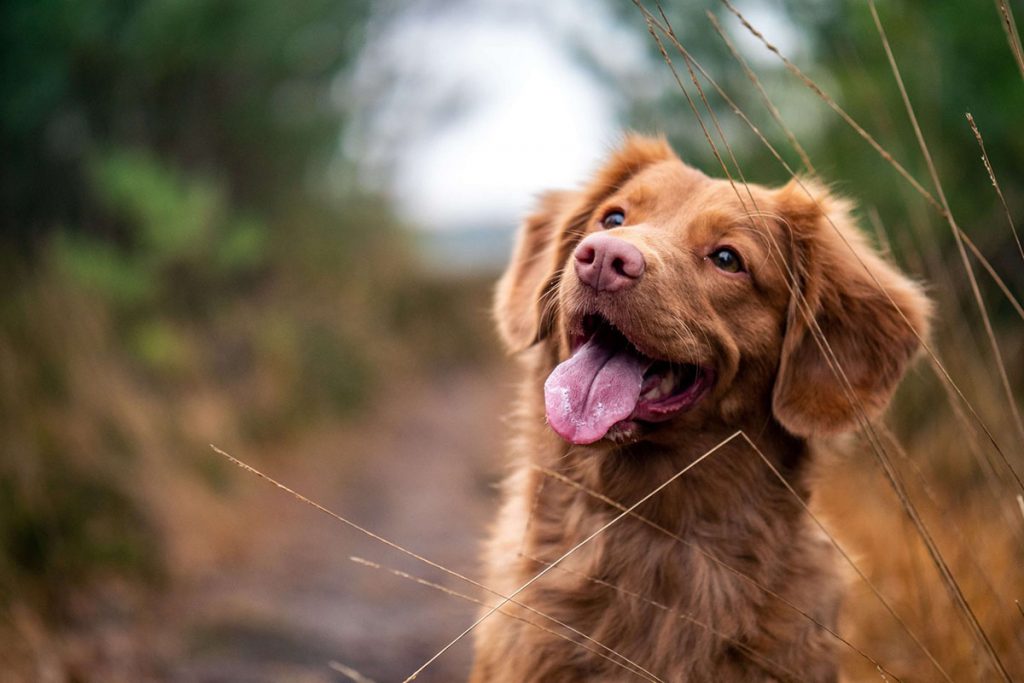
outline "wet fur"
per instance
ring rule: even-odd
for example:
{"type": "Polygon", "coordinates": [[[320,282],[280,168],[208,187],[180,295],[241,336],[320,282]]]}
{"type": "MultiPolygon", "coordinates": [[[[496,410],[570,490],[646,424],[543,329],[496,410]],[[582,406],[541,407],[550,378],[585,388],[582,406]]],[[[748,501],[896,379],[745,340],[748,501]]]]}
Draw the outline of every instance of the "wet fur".
{"type": "MultiPolygon", "coordinates": [[[[513,472],[504,485],[503,504],[487,550],[487,585],[507,596],[620,512],[586,492],[538,472],[537,466],[551,469],[622,505],[631,505],[738,429],[750,437],[806,500],[811,498],[809,468],[821,437],[848,431],[883,410],[927,330],[928,302],[917,287],[871,250],[850,219],[850,205],[811,179],[776,189],[734,186],[685,166],[662,139],[630,136],[582,191],[547,194],[525,223],[510,265],[497,289],[496,322],[505,345],[520,356],[524,374],[514,421],[513,472]],[[570,446],[546,425],[542,389],[545,378],[569,353],[570,328],[583,312],[599,311],[648,356],[714,366],[717,385],[699,404],[629,443],[570,446]],[[639,285],[625,292],[596,294],[581,285],[570,266],[573,247],[586,234],[597,229],[609,207],[626,209],[627,223],[614,233],[640,247],[649,265],[639,285]],[[746,279],[717,272],[705,256],[724,242],[740,250],[752,274],[746,279]],[[814,340],[817,329],[828,339],[834,358],[814,340]]],[[[635,511],[651,524],[628,516],[563,561],[516,599],[570,625],[668,681],[838,680],[835,639],[791,606],[834,629],[842,591],[831,547],[793,498],[745,441],[736,438],[635,511]]],[[[517,620],[496,614],[477,628],[473,683],[642,680],[585,649],[517,620]]],[[[541,624],[541,618],[509,603],[502,610],[541,624]]]]}

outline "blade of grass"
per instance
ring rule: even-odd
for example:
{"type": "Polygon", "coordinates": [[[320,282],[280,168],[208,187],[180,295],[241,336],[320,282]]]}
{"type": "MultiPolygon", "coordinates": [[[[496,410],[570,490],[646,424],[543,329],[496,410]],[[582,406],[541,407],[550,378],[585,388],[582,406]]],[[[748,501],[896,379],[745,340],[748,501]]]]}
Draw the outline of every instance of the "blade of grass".
{"type": "MultiPolygon", "coordinates": [[[[609,582],[563,566],[557,566],[559,571],[578,577],[654,607],[669,614],[678,616],[680,620],[692,623],[706,630],[731,644],[753,660],[771,670],[773,677],[779,676],[779,672],[783,673],[787,680],[794,682],[804,680],[801,676],[780,664],[766,657],[739,640],[721,632],[690,615],[661,603],[641,594],[621,587],[609,582]]],[[[548,561],[528,555],[523,555],[528,559],[543,565],[551,564],[548,561]]]]}
{"type": "Polygon", "coordinates": [[[373,679],[366,677],[356,670],[337,661],[332,660],[327,666],[333,670],[345,676],[355,683],[376,683],[373,679]]]}
{"type": "MultiPolygon", "coordinates": [[[[964,598],[959,586],[949,569],[942,556],[926,528],[922,519],[907,494],[904,486],[901,481],[898,473],[893,467],[888,456],[884,450],[876,435],[872,435],[871,426],[863,413],[863,408],[856,399],[852,402],[860,414],[862,425],[868,434],[874,436],[870,440],[887,476],[905,510],[917,528],[920,535],[924,541],[935,564],[939,570],[941,575],[946,582],[955,603],[963,613],[969,624],[976,625],[977,621],[969,605],[964,598]]],[[[830,362],[837,377],[841,375],[843,383],[847,385],[847,389],[852,394],[852,387],[838,363],[832,351],[823,335],[820,335],[820,329],[814,334],[815,340],[827,355],[833,357],[830,362]]],[[[653,17],[639,4],[635,3],[644,11],[648,22],[648,28],[652,35],[659,44],[659,48],[666,60],[670,68],[674,71],[671,60],[667,59],[667,55],[657,36],[654,32],[653,27],[656,23],[653,17]]],[[[690,64],[690,60],[685,51],[675,38],[670,26],[667,29],[668,35],[673,39],[677,46],[687,59],[688,69],[690,64]]],[[[684,92],[695,114],[699,117],[692,100],[686,92],[684,87],[684,92]]],[[[701,126],[709,143],[714,147],[714,143],[707,134],[705,126],[701,122],[701,126]]],[[[879,290],[888,296],[884,289],[875,279],[875,283],[879,290]]],[[[692,69],[690,69],[691,77],[695,79],[695,84],[700,91],[701,89],[693,74],[692,69]]],[[[813,319],[809,321],[812,329],[817,326],[813,319]]],[[[715,149],[715,155],[721,163],[721,157],[715,149]]],[[[865,269],[874,281],[874,276],[865,266],[865,269]]],[[[663,11],[661,11],[662,17],[667,23],[668,21],[663,11]]],[[[896,310],[902,315],[902,313],[889,298],[896,310]]],[[[723,168],[728,176],[728,170],[723,163],[723,168]]],[[[706,99],[702,94],[702,98],[708,107],[706,99]]],[[[659,27],[661,31],[666,31],[665,27],[659,27]]],[[[676,76],[677,83],[681,82],[677,76],[676,76]]],[[[727,5],[729,0],[723,0],[727,5]]],[[[984,636],[984,631],[981,631],[981,635],[984,636]]],[[[915,641],[920,642],[915,636],[915,641]]],[[[908,325],[909,327],[909,322],[904,318],[908,325]]],[[[913,330],[912,325],[909,329],[913,330]]],[[[935,658],[931,658],[933,662],[935,658]]],[[[751,28],[747,23],[748,28],[751,28]]],[[[713,111],[711,114],[714,117],[713,111]]]]}
{"type": "MultiPolygon", "coordinates": [[[[350,556],[350,560],[355,563],[366,567],[387,572],[393,575],[436,590],[445,594],[486,608],[491,606],[476,598],[400,570],[384,566],[378,563],[356,556],[350,556]]],[[[591,653],[621,667],[622,663],[595,649],[588,646],[584,643],[573,640],[564,634],[555,631],[533,621],[511,613],[501,611],[502,616],[517,620],[556,637],[577,645],[591,653]]],[[[645,680],[652,680],[647,675],[624,666],[628,671],[645,680]]]]}
{"type": "Polygon", "coordinates": [[[1020,38],[1012,12],[1007,0],[997,0],[996,4],[1001,16],[1003,27],[1012,53],[1023,78],[1024,78],[1024,49],[1022,49],[1020,38]]]}
{"type": "MultiPolygon", "coordinates": [[[[560,621],[529,606],[513,600],[515,595],[507,597],[498,592],[471,579],[460,573],[443,566],[376,534],[330,510],[322,505],[306,497],[287,486],[211,444],[210,447],[217,453],[244,470],[270,483],[304,503],[340,522],[403,554],[442,572],[503,599],[502,605],[512,603],[551,621],[562,627],[572,631],[629,662],[629,659],[560,621]]],[[[631,665],[642,671],[646,670],[631,661],[631,665]]],[[[659,680],[651,674],[651,680],[659,680]]]]}
{"type": "MultiPolygon", "coordinates": [[[[693,56],[689,54],[674,36],[670,29],[660,25],[654,17],[640,3],[634,2],[645,16],[648,23],[649,32],[655,26],[672,39],[677,50],[695,65],[705,79],[714,86],[718,93],[734,112],[755,134],[771,153],[776,160],[783,166],[793,179],[807,194],[816,204],[818,200],[809,193],[800,178],[756,126],[743,112],[693,56]]],[[[944,365],[927,341],[923,339],[914,331],[915,335],[926,351],[931,365],[943,383],[945,387],[951,387],[955,394],[966,406],[971,415],[980,426],[988,439],[1013,477],[1020,489],[1024,491],[1024,484],[1004,453],[992,433],[982,420],[980,416],[949,373],[944,365]]],[[[964,239],[983,265],[987,268],[992,276],[1014,306],[1019,308],[1019,304],[1005,286],[1001,279],[989,265],[987,261],[977,250],[967,236],[963,235],[964,239]]],[[[708,141],[731,183],[733,182],[731,175],[717,151],[716,147],[707,134],[706,128],[702,125],[705,132],[705,136],[708,141]]],[[[944,267],[936,269],[942,276],[947,277],[944,267]]],[[[674,70],[671,60],[667,60],[669,68],[674,70]]],[[[962,412],[954,407],[957,416],[961,416],[962,412]]],[[[691,108],[700,119],[691,100],[691,108]]],[[[1020,309],[1020,315],[1024,321],[1024,309],[1020,309]]],[[[661,47],[663,58],[667,58],[665,50],[661,47]]],[[[988,472],[989,468],[985,467],[986,462],[982,467],[983,471],[988,472]]],[[[673,74],[680,85],[678,75],[673,74]]],[[[653,39],[660,42],[655,34],[653,39]]],[[[830,224],[833,222],[825,214],[830,224]]],[[[973,447],[972,454],[978,452],[973,447]]],[[[744,202],[743,198],[739,196],[740,202],[744,202]]],[[[970,430],[970,424],[964,424],[970,430]]],[[[709,12],[709,18],[714,17],[709,12]]],[[[833,229],[837,229],[833,223],[833,229]]],[[[898,311],[902,317],[902,311],[898,311]]]]}
{"type": "Polygon", "coordinates": [[[443,654],[514,598],[528,588],[567,558],[622,519],[629,513],[657,494],[662,490],[740,435],[739,430],[723,440],[640,499],[626,511],[621,513],[565,552],[548,566],[519,587],[495,606],[490,609],[431,657],[405,679],[403,683],[413,680],[443,654]]]}
{"type": "Polygon", "coordinates": [[[869,0],[868,5],[908,115],[934,185],[942,205],[944,214],[951,228],[962,261],[967,272],[973,294],[984,324],[1011,412],[1022,446],[1024,446],[1024,426],[1008,376],[1000,348],[978,284],[961,238],[961,232],[952,213],[930,151],[924,137],[886,34],[873,0],[869,0]]]}
{"type": "MultiPolygon", "coordinates": [[[[777,592],[765,586],[752,577],[717,557],[697,544],[635,512],[631,512],[630,516],[651,528],[700,554],[707,559],[753,585],[767,595],[780,602],[832,636],[881,672],[887,673],[898,681],[899,679],[863,650],[777,592]]],[[[626,506],[562,474],[544,467],[534,465],[533,467],[544,474],[578,490],[620,511],[628,510],[626,506]]]]}
{"type": "Polygon", "coordinates": [[[813,175],[817,173],[807,153],[788,126],[784,122],[780,112],[771,99],[758,77],[724,32],[713,12],[707,11],[706,15],[723,42],[727,47],[735,60],[739,63],[747,77],[758,91],[766,107],[798,155],[807,171],[813,175]]]}
{"type": "MultiPolygon", "coordinates": [[[[895,158],[809,77],[779,51],[777,47],[766,39],[762,33],[750,24],[744,15],[728,0],[720,1],[736,16],[744,27],[768,49],[780,59],[789,71],[838,115],[913,187],[921,197],[940,213],[945,212],[942,204],[915,179],[895,158]]],[[[1008,297],[1020,317],[1024,321],[1024,308],[1006,285],[987,259],[967,235],[960,233],[961,237],[992,278],[996,281],[1003,294],[1008,297]]]]}
{"type": "MultiPolygon", "coordinates": [[[[734,155],[724,136],[715,116],[690,66],[692,58],[682,45],[678,41],[664,12],[656,0],[665,26],[660,25],[654,17],[638,2],[634,3],[644,12],[648,25],[648,29],[657,44],[666,62],[687,99],[691,109],[696,117],[715,156],[719,161],[741,203],[745,202],[740,194],[730,173],[708,132],[703,120],[687,90],[683,87],[680,79],[662,43],[654,29],[656,27],[669,38],[684,57],[691,77],[702,96],[702,100],[716,124],[716,128],[728,149],[733,162],[738,166],[734,155]]],[[[812,330],[812,335],[823,352],[832,357],[833,361],[828,362],[833,366],[833,370],[837,375],[843,373],[836,361],[833,365],[834,356],[828,343],[817,324],[813,314],[807,307],[807,305],[798,289],[790,286],[791,295],[798,309],[800,309],[812,330]]],[[[937,660],[924,645],[922,641],[913,633],[902,619],[898,617],[881,594],[876,591],[875,593],[878,598],[896,618],[898,623],[905,628],[908,634],[938,670],[948,680],[950,679],[937,660]]],[[[858,401],[846,381],[844,388],[850,396],[853,403],[858,401]]],[[[912,505],[903,495],[901,499],[905,507],[912,505]]],[[[789,269],[783,257],[781,265],[788,273],[789,269]]],[[[776,249],[771,252],[774,259],[776,250],[781,258],[781,253],[776,244],[776,249]]],[[[875,452],[877,457],[884,460],[884,454],[875,452]]],[[[790,272],[790,280],[796,282],[795,276],[790,272]]],[[[766,234],[771,238],[771,232],[766,229],[766,234]]],[[[748,187],[748,194],[753,202],[753,197],[750,193],[748,187]]],[[[738,170],[742,180],[742,171],[738,170]]],[[[896,486],[898,496],[900,492],[896,486]]],[[[860,411],[864,412],[861,406],[860,411]]],[[[705,73],[705,77],[710,78],[705,73]]]]}
{"type": "MultiPolygon", "coordinates": [[[[912,331],[942,377],[954,390],[959,398],[967,408],[972,418],[980,426],[986,437],[1012,476],[1018,488],[1024,492],[1024,481],[1011,463],[994,435],[942,363],[927,340],[923,339],[911,326],[912,331]]],[[[823,91],[784,56],[754,27],[746,19],[728,0],[721,0],[749,31],[784,62],[791,71],[814,92],[834,108],[839,108],[823,91]]],[[[963,240],[997,283],[1024,321],[1024,310],[988,261],[968,237],[957,229],[963,240]]],[[[874,149],[881,150],[880,154],[891,163],[895,163],[890,154],[886,151],[843,110],[841,117],[853,126],[874,149]]],[[[759,135],[763,143],[772,151],[775,157],[791,174],[793,178],[808,195],[813,198],[799,178],[765,138],[759,135]]],[[[931,204],[942,211],[941,205],[914,180],[911,185],[931,204]]],[[[895,305],[871,272],[867,271],[869,275],[882,292],[895,305]]],[[[648,17],[648,21],[655,23],[652,15],[634,1],[648,17]]],[[[910,323],[896,306],[896,310],[908,325],[910,323]]],[[[702,70],[705,76],[712,82],[714,81],[702,70]]],[[[738,109],[729,99],[734,111],[738,109]]],[[[897,164],[898,170],[903,168],[897,164]]]]}
{"type": "Polygon", "coordinates": [[[996,178],[993,167],[989,159],[982,136],[971,113],[967,112],[965,115],[975,136],[981,150],[983,163],[988,174],[991,182],[1003,207],[1009,225],[1019,252],[1024,262],[1024,247],[1017,232],[1011,213],[999,184],[996,178]]]}

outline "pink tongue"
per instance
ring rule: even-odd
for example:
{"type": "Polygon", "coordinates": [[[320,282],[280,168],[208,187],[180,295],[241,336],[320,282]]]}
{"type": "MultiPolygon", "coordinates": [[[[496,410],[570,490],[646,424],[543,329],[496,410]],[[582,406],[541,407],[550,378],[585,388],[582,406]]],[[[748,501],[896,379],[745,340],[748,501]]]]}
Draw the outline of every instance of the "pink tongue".
{"type": "Polygon", "coordinates": [[[588,444],[600,440],[614,424],[632,416],[638,402],[644,374],[653,361],[642,356],[623,340],[610,339],[599,333],[583,345],[567,360],[558,365],[545,382],[544,388],[547,419],[551,426],[561,437],[575,444],[588,444]]]}

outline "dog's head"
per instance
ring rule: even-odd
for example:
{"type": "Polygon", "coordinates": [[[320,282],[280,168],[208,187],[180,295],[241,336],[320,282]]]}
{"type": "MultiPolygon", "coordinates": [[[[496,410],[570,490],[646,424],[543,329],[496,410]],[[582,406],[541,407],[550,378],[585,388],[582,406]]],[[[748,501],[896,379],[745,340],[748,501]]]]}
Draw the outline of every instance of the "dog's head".
{"type": "Polygon", "coordinates": [[[631,135],[582,191],[547,194],[522,228],[511,264],[498,285],[495,309],[499,332],[510,351],[544,343],[555,364],[544,386],[548,422],[564,439],[581,445],[607,439],[623,442],[655,436],[666,429],[718,420],[733,424],[766,412],[797,436],[836,433],[855,426],[859,416],[872,417],[883,410],[927,329],[929,303],[917,286],[880,258],[853,225],[849,205],[813,181],[792,182],[778,190],[712,179],[682,163],[663,140],[631,135]]]}

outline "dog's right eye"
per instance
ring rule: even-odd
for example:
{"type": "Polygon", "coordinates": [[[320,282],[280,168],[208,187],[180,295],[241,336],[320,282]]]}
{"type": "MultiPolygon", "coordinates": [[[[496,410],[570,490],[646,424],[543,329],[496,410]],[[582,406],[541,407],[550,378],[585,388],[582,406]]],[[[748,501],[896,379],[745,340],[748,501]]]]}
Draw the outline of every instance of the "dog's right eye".
{"type": "Polygon", "coordinates": [[[606,229],[610,229],[622,226],[624,224],[625,220],[624,212],[620,210],[612,210],[606,214],[602,220],[602,226],[606,229]]]}
{"type": "Polygon", "coordinates": [[[728,273],[738,273],[745,272],[742,262],[737,252],[731,248],[727,247],[723,247],[717,249],[708,256],[710,260],[718,269],[728,273]]]}

